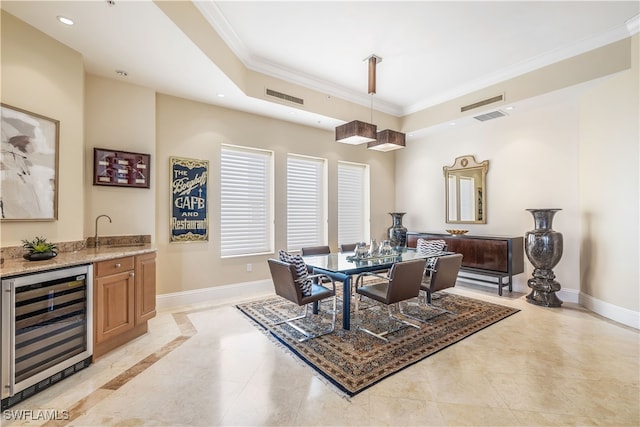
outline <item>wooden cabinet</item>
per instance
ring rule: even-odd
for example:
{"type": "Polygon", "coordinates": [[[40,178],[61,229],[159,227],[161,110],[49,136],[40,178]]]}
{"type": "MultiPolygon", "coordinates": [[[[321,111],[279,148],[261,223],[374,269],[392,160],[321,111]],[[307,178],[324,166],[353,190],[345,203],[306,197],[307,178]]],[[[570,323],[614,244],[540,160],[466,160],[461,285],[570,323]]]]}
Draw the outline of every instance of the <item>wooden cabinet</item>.
{"type": "Polygon", "coordinates": [[[134,328],[135,324],[134,313],[135,284],[134,261],[132,257],[118,259],[96,263],[94,284],[95,332],[95,342],[99,344],[134,328]]]}
{"type": "Polygon", "coordinates": [[[140,255],[123,257],[94,263],[94,349],[93,354],[95,358],[147,332],[147,321],[155,315],[155,252],[140,255]]]}
{"type": "Polygon", "coordinates": [[[446,242],[448,251],[459,253],[463,254],[461,271],[477,275],[495,277],[497,280],[487,280],[475,277],[468,277],[473,280],[490,283],[498,283],[498,294],[502,296],[502,288],[507,285],[510,292],[512,288],[512,276],[524,272],[524,237],[476,236],[452,236],[448,234],[407,232],[407,246],[416,248],[418,238],[423,238],[428,240],[441,239],[446,242]],[[503,282],[504,277],[508,279],[507,283],[503,282]]]}
{"type": "Polygon", "coordinates": [[[135,307],[135,321],[138,323],[145,322],[156,315],[156,256],[154,252],[147,254],[136,256],[135,263],[135,296],[136,300],[135,307]]]}

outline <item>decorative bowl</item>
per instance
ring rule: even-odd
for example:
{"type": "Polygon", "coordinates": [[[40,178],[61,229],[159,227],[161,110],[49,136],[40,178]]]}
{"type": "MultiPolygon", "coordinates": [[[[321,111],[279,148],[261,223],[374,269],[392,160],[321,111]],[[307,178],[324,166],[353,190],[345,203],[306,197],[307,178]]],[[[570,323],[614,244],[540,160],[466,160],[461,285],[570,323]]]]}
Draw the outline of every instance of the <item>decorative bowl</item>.
{"type": "Polygon", "coordinates": [[[47,260],[57,256],[57,252],[53,251],[49,252],[35,253],[28,253],[23,255],[23,258],[30,261],[34,261],[47,260]]]}
{"type": "Polygon", "coordinates": [[[444,230],[448,233],[452,235],[463,235],[467,233],[469,231],[467,230],[460,230],[454,229],[450,229],[448,230],[444,230]]]}

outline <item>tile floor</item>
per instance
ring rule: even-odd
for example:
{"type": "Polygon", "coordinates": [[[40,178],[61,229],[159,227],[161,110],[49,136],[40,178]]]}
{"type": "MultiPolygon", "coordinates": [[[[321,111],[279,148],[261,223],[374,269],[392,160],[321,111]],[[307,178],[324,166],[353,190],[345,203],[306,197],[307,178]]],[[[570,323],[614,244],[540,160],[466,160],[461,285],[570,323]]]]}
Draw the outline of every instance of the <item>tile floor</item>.
{"type": "Polygon", "coordinates": [[[150,322],[150,333],[108,354],[86,369],[3,413],[1,425],[92,426],[228,426],[271,425],[310,426],[314,425],[465,426],[554,426],[559,425],[640,426],[639,331],[603,319],[573,304],[566,303],[560,309],[547,309],[527,304],[522,293],[500,297],[487,291],[458,285],[452,292],[516,307],[522,311],[400,372],[350,399],[343,397],[251,324],[231,305],[198,305],[162,312],[150,322]]]}

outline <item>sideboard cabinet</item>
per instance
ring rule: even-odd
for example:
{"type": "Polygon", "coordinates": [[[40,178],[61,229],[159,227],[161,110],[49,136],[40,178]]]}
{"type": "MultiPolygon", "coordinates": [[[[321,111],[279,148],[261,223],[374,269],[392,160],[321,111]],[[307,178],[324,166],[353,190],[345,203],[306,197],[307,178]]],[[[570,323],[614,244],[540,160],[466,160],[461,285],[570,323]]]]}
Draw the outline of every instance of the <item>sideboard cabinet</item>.
{"type": "Polygon", "coordinates": [[[155,306],[156,291],[155,276],[156,263],[154,252],[140,255],[128,256],[94,263],[94,344],[93,355],[94,359],[123,344],[147,332],[147,321],[156,315],[155,306]]]}
{"type": "Polygon", "coordinates": [[[474,277],[462,276],[481,282],[498,284],[498,295],[502,295],[503,286],[508,286],[508,290],[512,291],[513,276],[524,272],[524,237],[475,236],[471,235],[461,235],[455,236],[447,234],[415,232],[407,232],[407,246],[415,248],[419,238],[430,240],[440,239],[446,242],[448,251],[459,253],[463,254],[461,273],[472,273],[474,277]],[[489,276],[492,280],[475,277],[476,276],[489,276]],[[504,278],[508,279],[505,284],[504,278]]]}

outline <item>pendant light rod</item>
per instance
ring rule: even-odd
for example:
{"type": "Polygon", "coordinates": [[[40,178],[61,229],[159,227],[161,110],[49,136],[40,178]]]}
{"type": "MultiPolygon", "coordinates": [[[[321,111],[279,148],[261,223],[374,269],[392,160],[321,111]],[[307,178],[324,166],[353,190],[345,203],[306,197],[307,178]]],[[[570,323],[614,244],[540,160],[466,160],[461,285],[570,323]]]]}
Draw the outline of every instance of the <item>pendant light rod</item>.
{"type": "Polygon", "coordinates": [[[373,54],[363,60],[368,62],[368,94],[376,93],[376,67],[377,63],[381,62],[382,58],[374,54],[373,54]]]}

